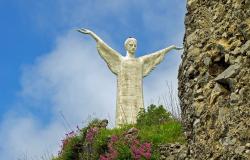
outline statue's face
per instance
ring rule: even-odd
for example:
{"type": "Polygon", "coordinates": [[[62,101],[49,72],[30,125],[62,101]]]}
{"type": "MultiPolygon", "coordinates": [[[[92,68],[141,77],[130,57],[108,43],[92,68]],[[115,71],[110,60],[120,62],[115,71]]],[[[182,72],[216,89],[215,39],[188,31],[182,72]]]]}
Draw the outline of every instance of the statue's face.
{"type": "Polygon", "coordinates": [[[131,40],[127,42],[125,47],[126,49],[129,53],[133,53],[134,54],[137,48],[137,42],[135,40],[131,40]]]}

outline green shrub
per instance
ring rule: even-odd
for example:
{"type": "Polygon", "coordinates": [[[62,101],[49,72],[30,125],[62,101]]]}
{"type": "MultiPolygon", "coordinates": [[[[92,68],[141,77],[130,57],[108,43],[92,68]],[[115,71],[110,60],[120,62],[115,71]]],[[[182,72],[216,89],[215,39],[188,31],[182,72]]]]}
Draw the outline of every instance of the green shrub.
{"type": "Polygon", "coordinates": [[[96,136],[94,141],[93,144],[94,149],[97,151],[97,155],[101,155],[108,151],[108,141],[112,136],[116,136],[120,139],[119,140],[115,145],[114,147],[118,150],[119,155],[118,157],[122,156],[124,159],[124,155],[130,155],[130,150],[129,152],[128,147],[126,147],[121,139],[121,138],[126,131],[133,126],[131,125],[125,125],[119,128],[108,129],[104,129],[100,130],[97,136],[96,136]]]}
{"type": "Polygon", "coordinates": [[[162,105],[158,106],[152,104],[146,109],[148,110],[143,110],[138,114],[136,127],[140,130],[139,134],[139,138],[143,141],[147,142],[151,142],[153,144],[152,149],[153,153],[152,154],[152,158],[150,159],[159,159],[159,156],[158,145],[162,144],[171,143],[185,143],[185,139],[184,137],[181,123],[175,119],[172,118],[170,113],[166,111],[166,110],[162,105]]]}
{"type": "Polygon", "coordinates": [[[172,120],[163,124],[156,125],[146,126],[140,128],[139,137],[143,140],[152,142],[155,146],[156,145],[167,143],[175,143],[173,142],[185,143],[185,141],[181,124],[177,121],[172,120]]]}
{"type": "MultiPolygon", "coordinates": [[[[70,137],[64,140],[65,142],[67,139],[67,144],[65,144],[65,145],[62,152],[60,157],[64,157],[62,159],[64,160],[71,160],[78,159],[78,153],[80,149],[80,145],[81,145],[79,136],[72,136],[74,137],[70,137]]],[[[56,160],[62,160],[60,159],[62,158],[57,158],[59,159],[53,159],[56,160]]]]}
{"type": "Polygon", "coordinates": [[[170,119],[170,113],[166,111],[166,109],[161,105],[157,107],[157,106],[152,104],[145,110],[146,109],[141,110],[137,116],[137,126],[141,128],[141,127],[148,126],[157,125],[162,124],[166,122],[170,119]]]}
{"type": "Polygon", "coordinates": [[[78,131],[75,135],[67,137],[63,142],[68,142],[62,148],[61,152],[57,158],[53,158],[53,160],[67,160],[88,159],[92,160],[99,159],[100,155],[105,156],[115,155],[116,159],[120,160],[133,159],[132,153],[130,145],[124,137],[125,133],[132,127],[139,129],[138,135],[137,139],[139,143],[139,146],[143,144],[150,144],[151,148],[151,160],[158,160],[160,156],[158,149],[159,144],[174,143],[176,142],[181,143],[185,143],[184,134],[183,136],[182,126],[180,122],[172,118],[170,113],[166,111],[162,105],[158,106],[154,105],[150,105],[147,110],[143,110],[138,114],[137,119],[137,124],[131,125],[125,125],[119,128],[107,129],[103,128],[99,128],[98,131],[93,132],[94,137],[89,142],[87,139],[88,136],[94,128],[98,127],[101,121],[96,119],[90,122],[88,126],[78,131]],[[113,141],[111,140],[115,136],[117,140],[113,141]]]}

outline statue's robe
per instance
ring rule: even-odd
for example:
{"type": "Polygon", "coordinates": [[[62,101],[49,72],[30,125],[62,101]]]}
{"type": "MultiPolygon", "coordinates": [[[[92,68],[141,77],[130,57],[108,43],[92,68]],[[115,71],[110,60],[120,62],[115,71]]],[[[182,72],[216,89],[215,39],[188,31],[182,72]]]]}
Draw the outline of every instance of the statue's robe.
{"type": "Polygon", "coordinates": [[[118,52],[111,48],[103,41],[99,41],[97,44],[97,48],[100,55],[105,61],[112,73],[114,73],[117,77],[117,90],[116,113],[116,127],[125,124],[132,124],[136,123],[136,119],[137,115],[141,109],[144,109],[143,92],[143,77],[147,76],[155,67],[158,64],[164,59],[165,55],[164,53],[157,52],[137,58],[130,58],[121,56],[118,52]]]}

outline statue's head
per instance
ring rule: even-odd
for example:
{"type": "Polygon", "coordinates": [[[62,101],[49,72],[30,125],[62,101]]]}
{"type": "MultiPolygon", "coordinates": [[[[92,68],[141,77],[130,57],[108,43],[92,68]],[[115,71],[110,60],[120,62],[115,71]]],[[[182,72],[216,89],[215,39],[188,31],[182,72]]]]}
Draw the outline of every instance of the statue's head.
{"type": "Polygon", "coordinates": [[[134,54],[137,48],[137,40],[134,38],[131,37],[127,38],[124,44],[125,45],[125,49],[130,53],[134,54]]]}

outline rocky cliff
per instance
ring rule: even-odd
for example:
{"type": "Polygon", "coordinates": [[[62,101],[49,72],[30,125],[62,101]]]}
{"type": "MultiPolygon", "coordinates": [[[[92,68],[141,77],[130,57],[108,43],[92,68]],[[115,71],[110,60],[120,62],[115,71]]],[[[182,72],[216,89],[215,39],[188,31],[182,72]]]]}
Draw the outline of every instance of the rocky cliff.
{"type": "Polygon", "coordinates": [[[186,32],[185,31],[184,44],[185,48],[178,76],[179,82],[179,95],[181,102],[182,116],[188,142],[188,154],[194,159],[245,159],[250,158],[250,0],[187,0],[187,12],[185,20],[186,32]]]}

